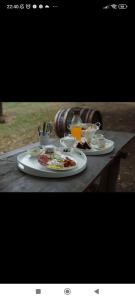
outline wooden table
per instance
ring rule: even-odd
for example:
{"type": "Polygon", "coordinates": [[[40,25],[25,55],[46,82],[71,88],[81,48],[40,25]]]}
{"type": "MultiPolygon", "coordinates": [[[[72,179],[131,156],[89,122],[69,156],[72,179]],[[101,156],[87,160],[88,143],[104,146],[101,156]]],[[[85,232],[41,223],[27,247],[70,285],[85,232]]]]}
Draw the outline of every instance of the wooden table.
{"type": "MultiPolygon", "coordinates": [[[[97,191],[106,192],[111,192],[115,191],[116,187],[117,178],[119,173],[120,163],[121,158],[127,158],[123,151],[124,147],[135,137],[135,134],[126,132],[101,131],[105,134],[105,137],[114,141],[115,143],[115,149],[112,153],[100,156],[88,156],[88,161],[86,170],[79,174],[71,177],[56,179],[52,179],[42,178],[31,176],[21,172],[18,168],[16,163],[17,155],[22,152],[29,149],[34,147],[39,144],[33,144],[2,155],[0,157],[0,192],[82,192],[86,191],[88,187],[91,188],[94,182],[100,177],[100,183],[97,191]]],[[[51,144],[59,145],[59,139],[52,139],[51,144]]]]}

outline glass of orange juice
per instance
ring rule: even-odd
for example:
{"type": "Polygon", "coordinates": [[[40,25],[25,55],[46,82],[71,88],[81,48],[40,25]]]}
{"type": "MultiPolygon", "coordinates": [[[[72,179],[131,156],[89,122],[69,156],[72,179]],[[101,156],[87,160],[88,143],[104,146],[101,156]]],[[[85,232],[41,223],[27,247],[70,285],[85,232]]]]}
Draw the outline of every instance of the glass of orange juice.
{"type": "Polygon", "coordinates": [[[71,133],[71,135],[75,138],[76,138],[77,141],[81,141],[82,131],[82,130],[81,126],[77,125],[72,125],[70,129],[71,133]]]}

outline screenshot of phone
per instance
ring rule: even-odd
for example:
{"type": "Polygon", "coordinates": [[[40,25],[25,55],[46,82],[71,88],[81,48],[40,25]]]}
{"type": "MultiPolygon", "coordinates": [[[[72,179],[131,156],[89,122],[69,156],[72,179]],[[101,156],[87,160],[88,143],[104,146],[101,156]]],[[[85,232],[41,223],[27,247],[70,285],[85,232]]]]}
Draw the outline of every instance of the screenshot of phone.
{"type": "MultiPolygon", "coordinates": [[[[62,300],[66,299],[77,300],[99,299],[104,300],[135,300],[135,276],[128,278],[130,273],[128,261],[131,257],[131,253],[127,256],[124,243],[118,258],[118,244],[112,249],[115,243],[113,233],[107,236],[106,243],[98,242],[104,231],[96,233],[98,254],[87,255],[88,259],[85,263],[86,249],[92,250],[95,244],[92,239],[91,235],[97,224],[100,231],[105,212],[104,206],[100,193],[108,195],[106,206],[108,210],[106,215],[110,217],[112,210],[115,206],[112,224],[116,222],[115,214],[118,210],[119,195],[115,204],[110,201],[110,193],[115,195],[135,192],[135,170],[134,166],[135,128],[134,124],[135,116],[135,101],[134,78],[131,74],[134,69],[134,50],[133,43],[134,39],[132,22],[133,4],[128,0],[67,1],[63,0],[6,0],[0,2],[0,27],[1,39],[0,54],[1,60],[0,101],[0,197],[8,193],[13,196],[17,195],[17,212],[16,216],[20,216],[23,207],[26,213],[30,204],[29,220],[33,215],[32,211],[33,205],[36,210],[30,231],[28,231],[29,239],[34,231],[34,224],[38,217],[44,222],[33,238],[34,243],[31,253],[27,255],[29,248],[22,249],[23,240],[19,250],[13,241],[6,247],[8,253],[4,259],[4,250],[0,257],[1,261],[0,300],[62,300]],[[62,206],[63,211],[59,217],[68,215],[67,224],[70,225],[74,199],[78,201],[75,205],[74,220],[74,225],[71,230],[75,241],[78,232],[79,245],[71,261],[69,259],[70,233],[64,234],[60,231],[64,228],[62,220],[61,227],[53,237],[50,232],[51,243],[47,243],[46,236],[52,225],[54,233],[58,221],[59,198],[62,198],[62,206]],[[20,196],[24,193],[34,195],[42,195],[45,202],[45,209],[41,206],[39,197],[35,205],[28,202],[20,204],[20,196]],[[80,238],[81,230],[85,233],[86,229],[90,230],[85,239],[91,247],[85,246],[80,238]],[[46,203],[52,193],[56,202],[52,203],[49,212],[46,203]],[[95,208],[89,210],[84,199],[87,193],[89,204],[96,203],[95,208]],[[86,220],[91,220],[93,214],[95,218],[92,225],[83,226],[86,220]],[[73,202],[65,201],[65,195],[73,194],[73,202]],[[105,257],[101,255],[102,269],[97,261],[102,249],[105,257]],[[80,256],[75,269],[74,262],[78,251],[80,256]],[[103,206],[99,206],[95,200],[96,194],[98,199],[103,206]],[[111,281],[110,276],[113,268],[115,275],[111,281]],[[41,238],[38,237],[42,227],[44,232],[41,238]],[[49,245],[53,253],[46,254],[49,245]],[[34,253],[36,244],[40,254],[34,253]],[[13,247],[15,247],[14,255],[9,255],[13,247]],[[96,218],[98,210],[102,221],[96,218]],[[108,240],[111,235],[112,239],[108,249],[108,240]],[[125,255],[124,261],[120,258],[123,251],[125,255]],[[117,262],[112,264],[116,252],[117,262]],[[27,262],[22,263],[26,252],[27,262]],[[52,212],[58,217],[56,221],[52,216],[52,212]],[[79,204],[78,194],[83,195],[79,204]],[[49,216],[48,225],[43,224],[49,216]],[[59,257],[55,256],[55,251],[59,251],[59,257]],[[45,247],[39,243],[46,241],[45,247]],[[65,271],[60,270],[60,262],[65,271]],[[22,281],[20,275],[24,271],[24,275],[22,281]],[[62,281],[57,276],[60,271],[62,281]],[[62,250],[64,241],[67,247],[62,250]],[[62,246],[58,241],[60,234],[62,246]],[[84,253],[82,254],[80,245],[82,245],[84,253]],[[15,270],[16,279],[12,276],[15,270]],[[105,270],[106,278],[102,279],[105,270]],[[86,267],[88,276],[84,273],[86,267]],[[77,225],[82,224],[80,230],[77,225]],[[81,211],[77,213],[78,206],[81,211]],[[16,252],[20,255],[18,260],[16,252]],[[128,271],[124,269],[127,264],[128,271]],[[67,270],[70,275],[65,275],[67,270]],[[130,55],[126,48],[130,49],[130,55]],[[81,212],[85,207],[85,213],[81,212]],[[79,215],[79,221],[75,220],[79,215]],[[58,239],[54,242],[54,236],[58,239]]],[[[124,215],[121,211],[124,206],[123,202],[120,206],[119,219],[121,228],[118,232],[120,238],[123,231],[125,240],[125,232],[120,218],[124,216],[127,225],[127,202],[124,215]]],[[[10,208],[8,203],[5,209],[1,209],[1,216],[10,208]]],[[[11,207],[10,214],[12,218],[8,230],[12,227],[13,216],[11,207]]],[[[18,245],[19,236],[24,237],[23,233],[15,238],[18,245]]],[[[24,213],[22,223],[24,227],[26,219],[24,213]]],[[[1,233],[6,223],[5,219],[1,227],[1,233]]],[[[1,252],[5,244],[1,242],[1,252]]],[[[74,248],[71,243],[71,253],[74,248]]],[[[5,237],[9,243],[6,232],[5,237]]]]}

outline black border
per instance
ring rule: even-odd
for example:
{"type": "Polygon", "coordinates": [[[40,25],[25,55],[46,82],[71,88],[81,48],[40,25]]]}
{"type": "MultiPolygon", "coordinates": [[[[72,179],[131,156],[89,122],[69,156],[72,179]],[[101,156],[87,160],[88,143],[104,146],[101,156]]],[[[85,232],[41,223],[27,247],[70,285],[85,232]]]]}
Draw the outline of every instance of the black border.
{"type": "MultiPolygon", "coordinates": [[[[5,238],[3,241],[1,251],[1,274],[0,283],[79,283],[89,283],[120,283],[124,284],[131,283],[135,283],[134,272],[134,204],[134,193],[96,194],[83,194],[83,201],[81,194],[70,194],[70,200],[67,194],[48,194],[4,193],[2,198],[1,211],[6,211],[6,216],[8,222],[3,233],[5,238]],[[68,236],[68,242],[65,240],[68,236]],[[5,195],[8,200],[5,200],[5,195]],[[45,240],[43,242],[43,235],[45,240]]],[[[2,216],[1,223],[5,221],[5,215],[2,216]]]]}

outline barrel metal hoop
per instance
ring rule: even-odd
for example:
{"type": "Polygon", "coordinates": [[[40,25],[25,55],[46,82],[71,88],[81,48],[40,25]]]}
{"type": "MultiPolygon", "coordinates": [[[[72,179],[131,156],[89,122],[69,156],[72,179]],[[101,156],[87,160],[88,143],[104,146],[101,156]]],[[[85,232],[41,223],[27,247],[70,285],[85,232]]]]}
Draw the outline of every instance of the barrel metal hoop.
{"type": "Polygon", "coordinates": [[[54,122],[55,128],[56,133],[58,133],[58,122],[59,116],[61,112],[62,109],[58,110],[58,111],[55,116],[54,122]]]}
{"type": "Polygon", "coordinates": [[[94,109],[91,109],[90,116],[90,121],[92,124],[92,121],[95,111],[94,109]]]}
{"type": "MultiPolygon", "coordinates": [[[[89,115],[91,115],[91,111],[93,110],[88,108],[87,110],[88,110],[86,113],[85,119],[85,123],[90,123],[89,119],[89,115]]],[[[90,119],[91,121],[91,118],[90,119]]]]}
{"type": "Polygon", "coordinates": [[[84,112],[82,113],[84,114],[83,119],[83,123],[87,123],[87,118],[86,117],[88,113],[89,109],[90,108],[85,108],[84,112]]]}
{"type": "Polygon", "coordinates": [[[63,120],[66,109],[63,109],[59,118],[59,124],[60,136],[63,137],[64,135],[64,124],[63,120]]]}
{"type": "Polygon", "coordinates": [[[66,109],[61,109],[59,114],[58,115],[56,125],[56,131],[58,136],[61,137],[62,134],[63,136],[63,127],[62,129],[60,125],[59,127],[59,122],[60,124],[61,120],[62,115],[65,110],[66,109]]]}
{"type": "Polygon", "coordinates": [[[82,120],[83,124],[85,121],[85,119],[83,115],[86,109],[87,108],[82,108],[80,112],[80,116],[82,120]]]}
{"type": "Polygon", "coordinates": [[[67,129],[67,120],[69,112],[73,110],[73,108],[70,108],[66,109],[63,119],[63,121],[64,133],[67,129]]]}

